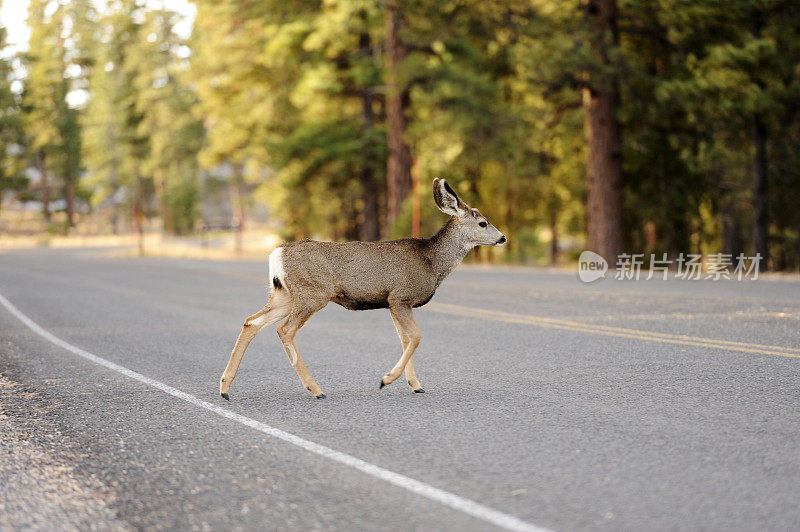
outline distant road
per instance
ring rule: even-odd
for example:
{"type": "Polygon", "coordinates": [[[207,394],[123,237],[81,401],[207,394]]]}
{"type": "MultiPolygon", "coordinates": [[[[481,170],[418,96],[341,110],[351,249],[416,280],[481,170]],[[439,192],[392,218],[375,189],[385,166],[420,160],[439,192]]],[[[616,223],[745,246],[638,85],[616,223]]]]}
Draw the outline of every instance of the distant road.
{"type": "MultiPolygon", "coordinates": [[[[426,394],[413,394],[402,378],[380,391],[377,382],[400,357],[400,345],[386,310],[351,312],[330,304],[298,334],[298,348],[328,398],[316,401],[301,387],[272,328],[264,330],[248,349],[227,403],[218,396],[218,380],[243,321],[265,303],[266,263],[109,258],[99,250],[33,250],[0,253],[0,360],[0,428],[4,438],[21,438],[15,452],[48,457],[44,473],[68,476],[70,512],[43,511],[25,523],[45,529],[53,515],[102,524],[104,528],[200,529],[441,530],[697,530],[798,530],[800,520],[800,282],[771,280],[750,282],[672,281],[579,283],[576,275],[521,269],[461,267],[442,285],[430,305],[414,311],[423,339],[413,360],[426,394]],[[89,509],[74,508],[75,500],[92,500],[89,509]]],[[[25,494],[14,490],[20,467],[5,467],[0,457],[0,504],[23,513],[25,494]]]]}

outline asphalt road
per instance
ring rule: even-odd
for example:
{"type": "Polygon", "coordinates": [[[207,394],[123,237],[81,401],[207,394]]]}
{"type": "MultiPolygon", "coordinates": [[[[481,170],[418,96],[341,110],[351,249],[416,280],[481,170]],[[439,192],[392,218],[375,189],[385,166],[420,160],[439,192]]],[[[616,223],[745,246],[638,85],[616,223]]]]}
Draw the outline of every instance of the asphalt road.
{"type": "MultiPolygon", "coordinates": [[[[36,250],[0,254],[0,294],[41,327],[71,345],[232,413],[225,417],[51,344],[0,306],[0,388],[4,439],[15,438],[47,457],[72,484],[73,498],[96,501],[91,510],[104,528],[369,530],[386,529],[493,530],[491,522],[237,422],[248,418],[538,526],[558,530],[798,530],[800,526],[800,282],[787,280],[722,281],[579,282],[576,275],[523,269],[459,268],[441,287],[430,305],[414,311],[423,339],[413,360],[426,394],[414,394],[402,379],[378,391],[379,378],[393,366],[402,351],[386,310],[351,312],[329,304],[298,335],[299,350],[328,398],[315,401],[300,385],[272,328],[264,330],[250,346],[232,388],[230,403],[218,397],[218,380],[244,319],[265,302],[266,263],[112,258],[97,250],[70,251],[36,250]]],[[[26,508],[18,471],[3,467],[0,459],[0,510],[26,508]]],[[[46,504],[59,505],[57,491],[46,504]]]]}

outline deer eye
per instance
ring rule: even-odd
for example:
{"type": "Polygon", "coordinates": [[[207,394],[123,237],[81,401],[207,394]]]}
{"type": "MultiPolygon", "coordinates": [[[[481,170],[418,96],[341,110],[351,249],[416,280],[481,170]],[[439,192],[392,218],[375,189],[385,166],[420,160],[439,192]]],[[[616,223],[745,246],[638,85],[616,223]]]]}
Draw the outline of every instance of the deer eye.
{"type": "Polygon", "coordinates": [[[483,228],[487,227],[487,222],[483,221],[482,220],[479,224],[479,226],[483,228]]]}

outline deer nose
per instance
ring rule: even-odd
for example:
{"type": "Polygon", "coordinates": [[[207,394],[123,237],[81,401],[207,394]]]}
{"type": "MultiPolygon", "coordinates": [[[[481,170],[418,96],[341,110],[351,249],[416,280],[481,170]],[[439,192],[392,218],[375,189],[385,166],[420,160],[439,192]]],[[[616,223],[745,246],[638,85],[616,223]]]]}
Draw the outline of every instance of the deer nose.
{"type": "Polygon", "coordinates": [[[501,245],[505,243],[506,242],[506,238],[503,234],[500,239],[496,241],[496,245],[501,245]]]}

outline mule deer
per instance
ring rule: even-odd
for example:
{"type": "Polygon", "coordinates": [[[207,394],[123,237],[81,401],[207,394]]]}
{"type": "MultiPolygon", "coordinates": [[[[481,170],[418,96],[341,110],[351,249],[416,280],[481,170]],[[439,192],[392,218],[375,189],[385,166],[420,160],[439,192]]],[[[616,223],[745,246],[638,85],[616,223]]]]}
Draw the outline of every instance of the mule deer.
{"type": "Polygon", "coordinates": [[[246,319],[220,381],[220,395],[229,400],[228,393],[247,346],[261,329],[285,318],[277,332],[290,361],[305,388],[318,400],[326,397],[311,375],[296,347],[295,338],[298,331],[310,317],[331,301],[351,310],[388,308],[403,347],[402,355],[392,370],[381,378],[380,388],[392,384],[404,370],[407,382],[415,393],[424,393],[414,370],[412,356],[420,341],[420,332],[412,314],[412,308],[424,305],[430,301],[439,285],[462,260],[468,251],[479,245],[502,245],[507,240],[480,212],[463,202],[444,179],[433,179],[433,196],[438,208],[451,217],[435,235],[428,239],[409,238],[391,241],[371,242],[322,242],[307,240],[285,244],[275,249],[269,256],[270,295],[266,305],[259,311],[246,319]]]}

